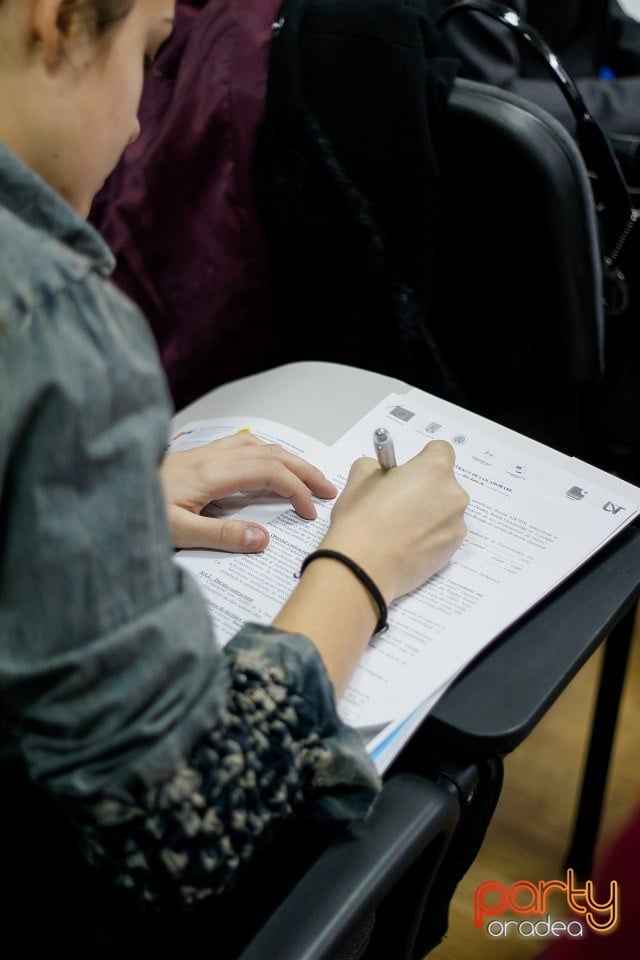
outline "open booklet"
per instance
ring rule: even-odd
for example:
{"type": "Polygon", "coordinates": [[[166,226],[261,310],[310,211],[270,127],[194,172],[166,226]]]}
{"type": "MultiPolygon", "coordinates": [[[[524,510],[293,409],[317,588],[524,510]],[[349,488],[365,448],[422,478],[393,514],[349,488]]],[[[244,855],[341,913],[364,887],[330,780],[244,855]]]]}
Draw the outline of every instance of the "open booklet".
{"type": "MultiPolygon", "coordinates": [[[[171,439],[171,450],[185,449],[246,428],[268,442],[276,442],[315,463],[342,489],[354,458],[373,455],[373,431],[383,425],[393,436],[398,464],[413,456],[431,439],[444,439],[455,445],[457,477],[472,499],[465,515],[469,533],[446,567],[417,590],[393,603],[389,612],[389,629],[372,639],[338,707],[341,717],[360,731],[379,772],[384,772],[411,734],[455,678],[474,657],[637,516],[640,509],[640,488],[422,391],[388,395],[330,447],[285,425],[258,418],[222,418],[189,422],[171,439]]],[[[208,602],[218,643],[225,644],[246,621],[270,623],[293,589],[303,557],[316,548],[329,523],[333,501],[316,500],[317,520],[301,520],[287,502],[273,496],[239,495],[211,504],[208,510],[215,516],[234,515],[264,523],[270,531],[271,541],[264,554],[239,555],[210,551],[180,550],[176,560],[195,576],[208,602]]]]}

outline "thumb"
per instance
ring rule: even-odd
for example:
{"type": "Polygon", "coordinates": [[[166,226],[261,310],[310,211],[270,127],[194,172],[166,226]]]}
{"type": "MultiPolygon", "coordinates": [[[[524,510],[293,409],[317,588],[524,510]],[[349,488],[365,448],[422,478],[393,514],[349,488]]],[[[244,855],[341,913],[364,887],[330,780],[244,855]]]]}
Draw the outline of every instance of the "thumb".
{"type": "Polygon", "coordinates": [[[236,520],[225,519],[223,520],[199,515],[171,504],[169,508],[169,519],[173,542],[176,548],[193,548],[216,549],[237,553],[256,553],[265,549],[269,541],[269,535],[265,528],[257,524],[236,520]]]}

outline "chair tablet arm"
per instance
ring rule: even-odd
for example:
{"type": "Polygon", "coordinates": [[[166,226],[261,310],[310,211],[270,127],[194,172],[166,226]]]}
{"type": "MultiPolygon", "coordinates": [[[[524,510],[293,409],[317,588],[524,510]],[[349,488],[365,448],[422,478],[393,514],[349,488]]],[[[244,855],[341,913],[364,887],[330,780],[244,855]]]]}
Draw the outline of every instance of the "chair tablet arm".
{"type": "MultiPolygon", "coordinates": [[[[369,818],[365,821],[351,824],[324,851],[241,954],[240,960],[335,960],[336,950],[359,926],[423,853],[428,857],[426,865],[421,864],[419,887],[425,896],[458,821],[459,807],[455,797],[444,788],[412,774],[398,774],[385,783],[369,818]]],[[[420,893],[417,901],[424,902],[420,893]]]]}

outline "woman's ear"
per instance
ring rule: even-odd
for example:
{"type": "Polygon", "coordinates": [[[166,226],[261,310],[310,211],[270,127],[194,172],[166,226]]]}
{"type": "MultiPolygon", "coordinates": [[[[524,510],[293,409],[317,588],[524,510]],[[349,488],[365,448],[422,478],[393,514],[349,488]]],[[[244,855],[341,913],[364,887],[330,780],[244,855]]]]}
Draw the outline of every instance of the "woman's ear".
{"type": "Polygon", "coordinates": [[[41,48],[47,66],[54,66],[58,64],[62,55],[64,43],[71,35],[83,0],[31,0],[31,21],[32,35],[41,48]]]}

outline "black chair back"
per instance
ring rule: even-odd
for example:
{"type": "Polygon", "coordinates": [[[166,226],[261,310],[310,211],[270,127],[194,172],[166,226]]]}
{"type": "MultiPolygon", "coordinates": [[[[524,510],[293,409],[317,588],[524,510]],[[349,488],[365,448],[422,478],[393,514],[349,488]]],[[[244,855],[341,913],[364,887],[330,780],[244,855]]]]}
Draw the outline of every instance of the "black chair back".
{"type": "Polygon", "coordinates": [[[497,88],[457,78],[451,94],[439,150],[442,184],[440,229],[433,272],[434,291],[430,327],[448,365],[466,392],[465,403],[477,411],[574,453],[580,452],[585,414],[584,397],[603,373],[604,317],[601,262],[595,208],[587,169],[572,136],[552,117],[538,106],[497,88]]]}

